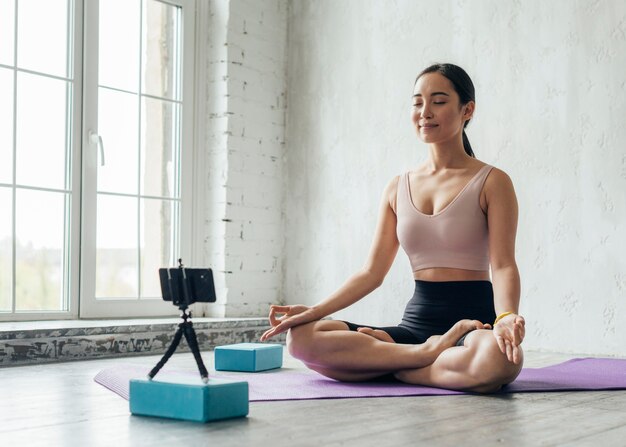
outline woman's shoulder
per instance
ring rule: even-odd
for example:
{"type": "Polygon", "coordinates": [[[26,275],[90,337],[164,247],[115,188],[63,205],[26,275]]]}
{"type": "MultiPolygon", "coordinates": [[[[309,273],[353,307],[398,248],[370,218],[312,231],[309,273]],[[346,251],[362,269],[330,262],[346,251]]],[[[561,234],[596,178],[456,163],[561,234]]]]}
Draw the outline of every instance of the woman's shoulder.
{"type": "Polygon", "coordinates": [[[514,189],[513,182],[510,176],[502,169],[493,165],[489,165],[491,168],[484,183],[483,191],[487,198],[495,194],[515,194],[514,189]]]}
{"type": "Polygon", "coordinates": [[[489,166],[491,168],[487,177],[486,184],[505,184],[507,183],[512,184],[512,181],[509,175],[502,169],[493,165],[486,163],[482,162],[485,166],[489,166]]]}
{"type": "Polygon", "coordinates": [[[397,174],[390,179],[386,185],[383,193],[387,200],[394,213],[396,213],[396,200],[399,182],[403,174],[397,174]]]}

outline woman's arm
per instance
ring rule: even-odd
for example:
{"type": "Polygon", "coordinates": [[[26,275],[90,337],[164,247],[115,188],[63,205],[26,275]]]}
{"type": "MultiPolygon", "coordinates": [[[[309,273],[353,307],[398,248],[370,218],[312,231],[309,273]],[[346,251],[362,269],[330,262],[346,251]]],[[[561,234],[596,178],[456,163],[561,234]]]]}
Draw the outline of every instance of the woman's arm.
{"type": "Polygon", "coordinates": [[[349,306],[363,298],[381,285],[393,262],[397,253],[399,245],[396,233],[395,199],[397,190],[398,175],[387,184],[380,202],[376,229],[367,259],[363,267],[349,278],[338,290],[316,305],[309,308],[305,306],[271,306],[269,318],[270,322],[273,327],[261,336],[262,341],[298,325],[323,318],[349,306]],[[278,319],[275,314],[285,314],[278,319]]]}
{"type": "Polygon", "coordinates": [[[494,168],[485,183],[485,194],[489,232],[490,261],[492,272],[492,281],[494,289],[494,300],[496,315],[511,311],[511,314],[501,319],[494,329],[494,334],[502,351],[508,355],[511,360],[519,356],[518,347],[524,337],[524,318],[518,315],[520,298],[520,278],[515,258],[515,241],[517,229],[518,213],[518,206],[513,184],[509,176],[501,170],[494,168]]]}

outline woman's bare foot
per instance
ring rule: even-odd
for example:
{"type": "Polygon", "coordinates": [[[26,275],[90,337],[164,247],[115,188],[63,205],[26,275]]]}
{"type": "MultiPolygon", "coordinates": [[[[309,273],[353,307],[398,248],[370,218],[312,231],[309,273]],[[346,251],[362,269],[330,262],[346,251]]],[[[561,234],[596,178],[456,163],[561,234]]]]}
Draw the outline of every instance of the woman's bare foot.
{"type": "MultiPolygon", "coordinates": [[[[477,329],[490,328],[490,325],[486,325],[477,320],[464,319],[457,322],[447,332],[442,335],[435,335],[428,338],[427,341],[419,345],[414,345],[415,363],[415,368],[422,368],[433,363],[443,351],[455,345],[459,339],[472,330],[477,329]]],[[[359,327],[357,331],[384,342],[395,343],[392,337],[386,332],[382,330],[365,327],[359,327]]]]}
{"type": "Polygon", "coordinates": [[[477,320],[463,319],[454,324],[452,328],[442,335],[435,335],[428,338],[424,345],[428,345],[429,347],[433,348],[437,356],[446,349],[455,346],[458,340],[470,331],[477,329],[490,328],[490,325],[486,325],[477,320]]]}
{"type": "Polygon", "coordinates": [[[423,344],[414,345],[415,363],[415,368],[422,368],[431,365],[443,351],[455,345],[460,338],[468,332],[475,329],[481,329],[488,326],[477,320],[470,320],[466,319],[455,323],[452,328],[442,335],[431,336],[423,344]]]}

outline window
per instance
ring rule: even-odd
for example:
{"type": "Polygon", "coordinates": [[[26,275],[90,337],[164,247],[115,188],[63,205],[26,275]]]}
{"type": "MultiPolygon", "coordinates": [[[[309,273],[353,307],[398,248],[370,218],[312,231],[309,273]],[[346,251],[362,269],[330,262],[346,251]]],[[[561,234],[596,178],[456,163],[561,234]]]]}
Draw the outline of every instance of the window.
{"type": "Polygon", "coordinates": [[[75,117],[80,114],[80,98],[73,55],[76,51],[74,27],[74,10],[68,1],[1,0],[0,5],[0,139],[0,208],[3,212],[0,228],[0,316],[20,314],[26,318],[32,318],[44,312],[69,313],[73,307],[70,301],[72,279],[70,265],[77,262],[77,245],[71,236],[78,222],[74,207],[78,188],[72,172],[76,162],[74,146],[77,135],[74,123],[75,117]]]}
{"type": "Polygon", "coordinates": [[[123,0],[78,1],[66,0],[0,0],[0,96],[9,100],[0,101],[0,206],[6,216],[0,223],[0,319],[145,316],[174,314],[175,308],[161,301],[157,269],[190,257],[191,160],[193,143],[193,1],[123,0]]]}

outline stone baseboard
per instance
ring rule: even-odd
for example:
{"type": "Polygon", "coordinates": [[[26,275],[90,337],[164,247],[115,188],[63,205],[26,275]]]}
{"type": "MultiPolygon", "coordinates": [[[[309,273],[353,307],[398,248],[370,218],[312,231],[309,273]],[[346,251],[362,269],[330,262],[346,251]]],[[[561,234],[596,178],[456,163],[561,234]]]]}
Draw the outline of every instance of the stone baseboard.
{"type": "MultiPolygon", "coordinates": [[[[75,321],[64,324],[60,321],[57,327],[42,328],[40,324],[34,324],[32,329],[25,323],[8,325],[0,328],[0,367],[39,364],[43,363],[142,355],[154,355],[163,354],[171,342],[181,320],[171,318],[164,320],[140,320],[107,322],[75,321]]],[[[269,328],[267,318],[233,318],[227,319],[193,318],[193,324],[201,351],[211,350],[220,345],[247,342],[257,342],[262,333],[269,328]]],[[[189,347],[183,338],[176,352],[189,352],[189,347]]],[[[273,342],[284,343],[285,335],[272,340],[273,342]]]]}

